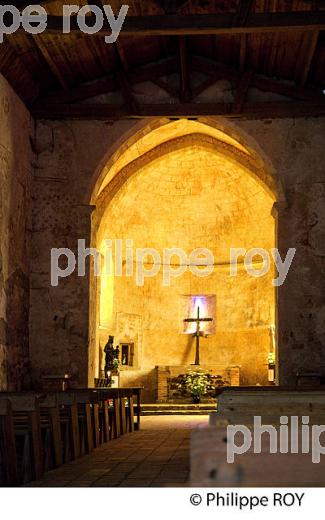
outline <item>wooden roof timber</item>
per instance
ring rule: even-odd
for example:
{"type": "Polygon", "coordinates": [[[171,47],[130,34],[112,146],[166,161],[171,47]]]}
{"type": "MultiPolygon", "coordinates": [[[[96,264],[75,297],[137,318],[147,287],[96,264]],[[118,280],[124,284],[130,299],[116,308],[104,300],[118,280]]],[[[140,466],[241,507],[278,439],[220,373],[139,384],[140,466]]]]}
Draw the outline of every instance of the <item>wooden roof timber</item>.
{"type": "MultiPolygon", "coordinates": [[[[245,94],[249,88],[276,93],[297,100],[323,103],[324,71],[322,64],[325,54],[325,10],[316,11],[317,7],[325,6],[325,0],[318,1],[310,0],[311,11],[300,11],[302,5],[293,1],[291,12],[278,12],[278,0],[272,0],[266,4],[272,12],[254,12],[255,7],[254,0],[238,0],[236,11],[229,13],[190,14],[186,15],[176,14],[177,9],[169,9],[165,15],[154,14],[158,10],[133,11],[137,16],[128,15],[118,40],[115,46],[105,44],[104,38],[82,35],[78,27],[76,17],[71,18],[72,36],[62,35],[63,17],[48,14],[48,31],[41,35],[28,37],[19,34],[8,37],[0,50],[0,69],[16,91],[30,107],[33,101],[39,110],[44,105],[61,103],[68,105],[118,90],[125,101],[127,114],[141,114],[142,106],[138,107],[132,86],[143,81],[150,81],[169,94],[171,103],[179,99],[183,107],[191,106],[191,102],[220,79],[229,79],[236,90],[232,112],[242,113],[247,107],[245,94]],[[216,50],[216,56],[227,65],[211,60],[211,46],[217,40],[223,51],[216,50]],[[179,80],[178,86],[175,77],[169,81],[166,76],[177,73],[179,80]],[[15,68],[11,63],[12,48],[15,55],[15,68]],[[191,35],[207,35],[201,38],[191,38],[191,35]],[[146,12],[150,16],[142,16],[139,12],[146,12]],[[201,74],[191,77],[196,70],[201,74]],[[62,90],[54,91],[60,85],[62,90]],[[253,74],[246,69],[254,69],[253,74]]],[[[31,1],[17,0],[14,4],[21,9],[27,5],[51,4],[52,0],[31,1]]],[[[186,4],[186,0],[153,0],[160,5],[174,5],[186,4]]],[[[103,36],[111,32],[108,25],[96,36],[103,36]]],[[[103,6],[104,0],[92,0],[92,4],[103,6]]],[[[116,13],[121,0],[115,0],[113,5],[116,13]]]]}
{"type": "MultiPolygon", "coordinates": [[[[214,61],[198,56],[193,56],[190,61],[190,68],[209,76],[198,85],[192,89],[192,98],[194,99],[207,89],[212,86],[220,79],[227,79],[235,82],[238,86],[243,77],[249,77],[249,86],[265,92],[272,92],[293,99],[315,102],[323,102],[325,98],[321,89],[301,87],[290,83],[268,78],[264,76],[246,70],[240,71],[232,69],[214,61]]],[[[92,98],[102,94],[116,91],[120,88],[120,84],[116,74],[112,76],[87,84],[64,91],[53,92],[45,98],[37,102],[38,107],[44,104],[68,104],[92,98]]],[[[158,63],[153,63],[129,73],[128,78],[129,83],[133,85],[148,81],[152,82],[164,89],[174,97],[177,91],[165,81],[159,78],[168,76],[177,72],[178,68],[177,57],[170,57],[158,63]]]]}
{"type": "Polygon", "coordinates": [[[301,51],[302,53],[302,58],[304,65],[302,69],[298,69],[296,76],[296,81],[300,86],[304,86],[307,80],[311,65],[316,49],[319,36],[319,31],[309,31],[304,34],[301,51]]]}
{"type": "Polygon", "coordinates": [[[252,8],[252,7],[254,0],[240,0],[236,14],[236,25],[241,26],[245,26],[247,22],[248,17],[252,8]]]}
{"type": "MultiPolygon", "coordinates": [[[[84,100],[102,93],[119,89],[119,79],[108,78],[89,85],[84,85],[66,92],[61,92],[31,106],[31,111],[35,118],[60,119],[72,118],[83,119],[99,119],[138,118],[154,116],[179,117],[193,117],[213,115],[221,115],[232,118],[261,118],[312,116],[325,115],[325,97],[321,89],[304,88],[254,74],[252,70],[237,71],[203,58],[196,56],[191,58],[191,67],[208,75],[207,79],[203,80],[200,92],[200,85],[192,91],[193,98],[220,79],[225,78],[236,83],[236,90],[234,103],[185,103],[131,104],[73,104],[73,102],[84,100]],[[263,91],[276,93],[288,97],[288,101],[245,103],[248,90],[251,86],[263,91]]],[[[171,57],[163,62],[140,69],[128,76],[130,83],[134,84],[144,81],[153,81],[158,80],[158,86],[165,87],[159,83],[159,76],[167,76],[175,72],[177,65],[177,57],[171,57]]]]}
{"type": "Polygon", "coordinates": [[[175,118],[184,117],[189,118],[212,115],[213,116],[221,115],[225,117],[246,119],[299,117],[318,116],[325,115],[325,103],[299,102],[292,102],[268,102],[246,103],[243,105],[241,113],[233,113],[233,103],[191,103],[183,104],[179,103],[157,104],[147,104],[139,105],[137,112],[130,112],[125,105],[107,104],[57,104],[39,105],[32,107],[31,112],[34,117],[40,119],[50,119],[54,120],[63,119],[80,119],[91,120],[96,119],[113,120],[125,118],[164,117],[175,118]]]}
{"type": "MultiPolygon", "coordinates": [[[[268,78],[265,76],[257,74],[253,74],[251,77],[250,86],[266,92],[271,92],[291,98],[312,101],[323,101],[324,98],[322,90],[314,88],[306,88],[274,79],[268,78]]],[[[211,77],[215,76],[215,82],[222,78],[238,82],[244,73],[245,71],[239,71],[226,66],[203,57],[197,56],[192,56],[191,67],[199,72],[207,74],[211,77]]]]}
{"type": "MultiPolygon", "coordinates": [[[[130,36],[175,35],[236,34],[248,34],[255,33],[321,30],[325,30],[325,11],[295,11],[293,12],[268,12],[248,14],[243,26],[241,19],[238,24],[237,13],[178,15],[127,16],[122,28],[120,36],[130,36]]],[[[48,15],[47,26],[47,32],[54,34],[62,33],[63,17],[48,15]]],[[[82,34],[79,28],[76,16],[71,16],[71,32],[82,34]]],[[[110,34],[110,28],[106,22],[103,29],[93,36],[101,36],[110,34]]],[[[89,26],[94,22],[94,17],[89,15],[89,26]]]]}
{"type": "MultiPolygon", "coordinates": [[[[92,83],[81,85],[78,87],[72,88],[66,91],[61,91],[53,92],[46,97],[43,102],[56,103],[72,103],[95,97],[102,94],[117,91],[120,87],[120,83],[116,73],[106,78],[100,79],[92,83]]],[[[140,67],[136,70],[128,73],[128,80],[131,85],[133,85],[148,81],[152,81],[154,82],[163,76],[168,76],[178,71],[177,57],[170,57],[160,62],[149,64],[144,67],[140,67]]]]}

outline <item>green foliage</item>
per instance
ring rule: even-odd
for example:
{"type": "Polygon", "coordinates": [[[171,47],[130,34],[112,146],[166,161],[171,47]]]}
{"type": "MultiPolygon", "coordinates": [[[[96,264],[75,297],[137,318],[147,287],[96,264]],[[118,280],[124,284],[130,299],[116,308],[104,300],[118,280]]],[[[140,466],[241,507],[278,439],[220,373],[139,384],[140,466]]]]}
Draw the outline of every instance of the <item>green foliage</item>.
{"type": "Polygon", "coordinates": [[[212,388],[209,379],[208,374],[203,371],[199,370],[193,371],[189,370],[187,374],[184,377],[184,382],[179,385],[180,387],[185,386],[187,392],[193,396],[197,396],[206,395],[208,391],[212,388]]]}
{"type": "Polygon", "coordinates": [[[223,386],[229,386],[229,382],[225,380],[219,375],[214,376],[201,369],[190,370],[185,374],[178,376],[174,381],[174,396],[180,398],[189,395],[197,397],[200,397],[205,395],[211,398],[215,398],[215,388],[223,386]],[[177,393],[175,391],[177,387],[177,393]]]}

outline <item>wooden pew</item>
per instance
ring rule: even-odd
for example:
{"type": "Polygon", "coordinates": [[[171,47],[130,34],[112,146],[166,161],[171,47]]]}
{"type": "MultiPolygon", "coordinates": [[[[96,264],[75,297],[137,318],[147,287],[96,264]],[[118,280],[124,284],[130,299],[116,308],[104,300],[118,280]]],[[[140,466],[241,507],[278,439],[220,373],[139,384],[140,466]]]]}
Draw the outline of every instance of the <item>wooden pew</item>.
{"type": "MultiPolygon", "coordinates": [[[[234,455],[234,463],[227,462],[227,431],[225,427],[207,427],[194,429],[191,435],[190,460],[190,485],[196,487],[265,487],[269,486],[276,487],[290,487],[325,486],[325,455],[321,456],[319,464],[313,463],[311,453],[281,453],[278,448],[277,453],[270,453],[270,439],[268,434],[261,434],[261,453],[254,453],[254,439],[252,430],[252,442],[248,450],[240,455],[234,455]]],[[[239,434],[235,441],[238,446],[242,445],[243,437],[239,434]]],[[[289,440],[291,435],[289,430],[288,434],[289,440]]],[[[277,430],[279,440],[279,430],[277,430]]]]}
{"type": "Polygon", "coordinates": [[[31,480],[38,480],[45,470],[51,469],[76,458],[85,453],[90,453],[94,447],[140,428],[140,410],[141,388],[97,388],[52,392],[0,393],[0,450],[1,476],[4,485],[24,484],[31,480]]]}
{"type": "Polygon", "coordinates": [[[23,482],[29,480],[27,474],[26,465],[29,461],[26,459],[30,459],[31,467],[31,479],[39,479],[43,472],[43,452],[41,438],[39,399],[35,394],[29,393],[0,393],[0,400],[9,400],[12,408],[14,429],[16,442],[16,454],[18,451],[18,447],[22,447],[22,455],[21,459],[22,464],[20,474],[23,482]]]}
{"type": "Polygon", "coordinates": [[[72,391],[56,392],[58,406],[60,411],[60,422],[63,441],[64,454],[63,455],[63,462],[67,462],[70,460],[74,460],[80,456],[80,436],[78,416],[78,406],[76,402],[76,394],[72,391]]]}
{"type": "Polygon", "coordinates": [[[98,394],[98,399],[100,410],[100,426],[102,438],[106,439],[105,443],[110,439],[118,438],[119,436],[129,432],[132,432],[136,429],[140,429],[141,397],[141,387],[126,387],[124,388],[96,388],[87,390],[98,394]]]}
{"type": "Polygon", "coordinates": [[[78,410],[79,424],[83,426],[80,438],[82,443],[86,444],[86,453],[90,453],[92,449],[98,447],[101,443],[101,437],[99,417],[99,394],[91,389],[74,390],[75,396],[75,400],[78,406],[78,410]]]}
{"type": "Polygon", "coordinates": [[[141,395],[142,387],[125,387],[125,388],[101,390],[106,397],[113,400],[112,426],[113,432],[113,438],[115,438],[122,434],[122,435],[129,432],[133,432],[140,429],[141,399],[141,395]]]}
{"type": "MultiPolygon", "coordinates": [[[[217,410],[210,415],[210,427],[202,428],[192,432],[191,445],[191,484],[197,486],[291,486],[324,485],[325,481],[325,458],[318,464],[313,464],[311,454],[301,453],[301,445],[298,449],[299,453],[270,453],[270,442],[268,433],[262,434],[262,453],[253,453],[254,442],[249,450],[242,455],[238,456],[233,464],[228,464],[226,459],[227,443],[227,425],[242,425],[250,430],[253,438],[253,431],[254,417],[260,417],[262,426],[272,425],[279,433],[280,421],[280,416],[288,417],[288,438],[291,438],[292,417],[296,418],[299,431],[302,423],[302,417],[309,417],[309,425],[325,425],[325,390],[319,388],[315,389],[274,387],[238,387],[224,389],[218,394],[217,410]]],[[[237,444],[241,445],[243,441],[242,437],[237,444]]]]}
{"type": "Polygon", "coordinates": [[[253,424],[254,419],[254,415],[261,416],[263,424],[278,424],[281,416],[308,416],[310,420],[310,424],[325,423],[325,389],[304,389],[276,387],[253,387],[243,388],[239,387],[226,389],[218,396],[217,411],[211,415],[212,423],[222,420],[227,420],[231,423],[244,424],[253,424]]]}
{"type": "MultiPolygon", "coordinates": [[[[49,450],[52,454],[53,452],[51,468],[59,467],[63,462],[62,437],[60,423],[60,410],[56,393],[48,393],[39,395],[40,410],[41,416],[41,430],[44,423],[46,428],[48,428],[49,436],[48,442],[50,443],[50,451],[45,444],[44,448],[45,456],[49,450]]],[[[47,465],[45,463],[45,469],[47,469],[47,465]]]]}
{"type": "Polygon", "coordinates": [[[109,417],[102,418],[102,423],[105,419],[105,428],[109,427],[108,432],[106,429],[105,437],[110,440],[118,438],[121,434],[121,407],[119,389],[117,388],[110,388],[104,389],[94,389],[98,394],[98,398],[101,404],[102,409],[105,410],[107,409],[107,416],[109,417]]]}
{"type": "Polygon", "coordinates": [[[19,482],[18,477],[18,473],[16,451],[15,437],[11,402],[6,399],[1,399],[0,402],[0,465],[1,469],[0,476],[0,486],[17,486],[19,482]]]}
{"type": "Polygon", "coordinates": [[[105,443],[109,441],[110,439],[110,434],[111,426],[110,421],[108,404],[107,399],[101,399],[100,404],[101,408],[100,409],[100,414],[102,438],[102,442],[105,443]]]}

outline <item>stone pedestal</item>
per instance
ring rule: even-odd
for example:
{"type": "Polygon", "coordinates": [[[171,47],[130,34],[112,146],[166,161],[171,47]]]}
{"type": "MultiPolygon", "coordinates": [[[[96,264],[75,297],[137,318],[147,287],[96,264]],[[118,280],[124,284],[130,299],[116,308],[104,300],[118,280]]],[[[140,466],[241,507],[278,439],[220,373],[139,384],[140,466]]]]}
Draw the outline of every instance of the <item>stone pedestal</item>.
{"type": "Polygon", "coordinates": [[[231,386],[239,386],[240,382],[240,366],[230,366],[218,364],[218,365],[204,365],[194,365],[163,366],[155,366],[156,376],[156,394],[157,402],[165,402],[171,399],[171,382],[179,376],[185,374],[190,370],[201,370],[208,373],[213,376],[219,376],[231,386]]]}

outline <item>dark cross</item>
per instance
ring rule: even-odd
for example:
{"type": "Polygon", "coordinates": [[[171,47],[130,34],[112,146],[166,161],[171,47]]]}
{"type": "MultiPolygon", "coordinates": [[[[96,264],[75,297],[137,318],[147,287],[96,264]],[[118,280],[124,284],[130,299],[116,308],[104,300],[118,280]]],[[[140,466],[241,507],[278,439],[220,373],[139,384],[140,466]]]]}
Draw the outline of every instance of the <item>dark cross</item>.
{"type": "Polygon", "coordinates": [[[200,332],[200,326],[201,322],[209,322],[214,320],[211,318],[201,318],[200,315],[200,308],[198,305],[197,312],[197,317],[195,318],[188,318],[183,321],[187,323],[191,323],[195,322],[196,324],[196,331],[194,335],[193,335],[196,339],[196,346],[195,365],[200,365],[200,346],[199,342],[200,340],[200,336],[204,334],[201,330],[200,332]]]}

